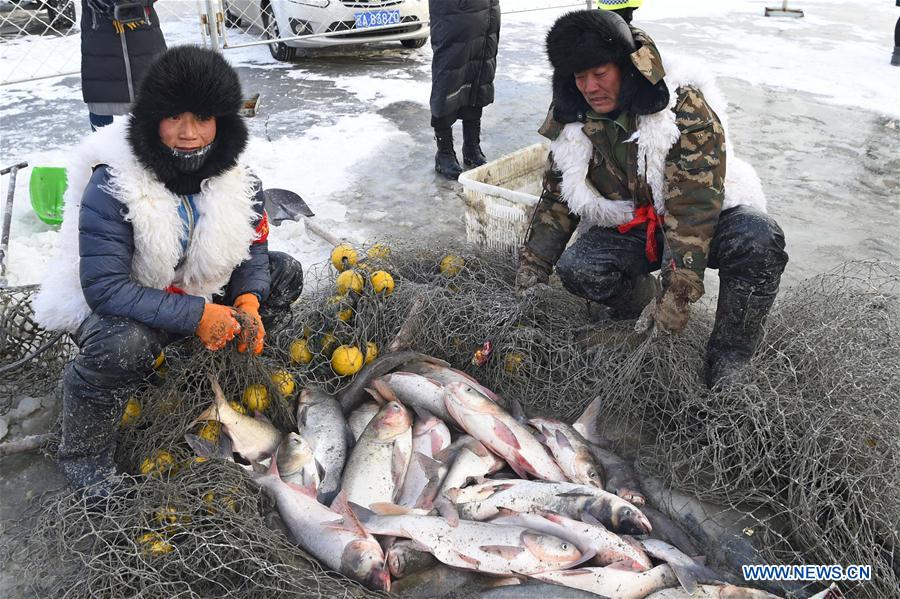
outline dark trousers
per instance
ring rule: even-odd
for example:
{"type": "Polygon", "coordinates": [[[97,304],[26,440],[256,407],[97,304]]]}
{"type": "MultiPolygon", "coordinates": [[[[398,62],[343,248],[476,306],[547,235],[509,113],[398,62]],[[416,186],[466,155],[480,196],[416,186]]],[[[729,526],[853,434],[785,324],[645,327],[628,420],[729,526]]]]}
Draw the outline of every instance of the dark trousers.
{"type": "MultiPolygon", "coordinates": [[[[721,284],[743,295],[774,296],[777,292],[781,275],[787,263],[784,234],[773,218],[755,209],[745,206],[739,206],[722,212],[715,230],[708,256],[708,267],[719,270],[721,284]]],[[[593,227],[580,236],[561,256],[556,266],[556,271],[563,284],[571,293],[605,305],[628,293],[633,287],[632,281],[660,269],[660,260],[650,263],[645,254],[646,228],[635,228],[624,234],[613,228],[593,227]]],[[[662,231],[657,229],[657,245],[661,256],[664,241],[662,231]]]]}
{"type": "Polygon", "coordinates": [[[467,121],[480,121],[483,113],[483,108],[474,106],[462,106],[457,112],[439,117],[431,116],[431,126],[435,129],[446,129],[451,128],[454,123],[458,120],[467,121]]]}
{"type": "MultiPolygon", "coordinates": [[[[100,482],[115,474],[114,453],[116,432],[131,388],[152,373],[154,360],[166,346],[183,337],[152,328],[128,318],[93,313],[84,321],[73,337],[80,353],[66,366],[63,375],[63,434],[58,456],[59,465],[73,487],[80,488],[100,482]]],[[[301,264],[288,254],[270,251],[271,292],[260,311],[264,321],[286,311],[302,292],[303,276],[301,264]]]]}
{"type": "Polygon", "coordinates": [[[114,118],[110,115],[99,115],[89,111],[89,120],[92,131],[95,131],[100,128],[109,125],[113,123],[114,118]]]}

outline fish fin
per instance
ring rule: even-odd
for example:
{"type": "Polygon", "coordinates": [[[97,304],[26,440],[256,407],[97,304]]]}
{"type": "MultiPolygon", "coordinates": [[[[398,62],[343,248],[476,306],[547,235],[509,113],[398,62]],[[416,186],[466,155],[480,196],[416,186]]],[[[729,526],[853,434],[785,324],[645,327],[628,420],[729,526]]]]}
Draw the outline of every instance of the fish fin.
{"type": "Polygon", "coordinates": [[[568,437],[561,431],[557,429],[555,437],[556,442],[561,448],[569,450],[573,450],[574,449],[568,437]]]}
{"type": "Polygon", "coordinates": [[[327,473],[324,467],[318,460],[314,458],[314,463],[318,477],[320,481],[324,480],[327,473]]]}
{"type": "Polygon", "coordinates": [[[511,429],[501,421],[495,417],[493,421],[493,431],[497,438],[506,444],[516,449],[520,449],[521,446],[517,438],[511,429]]]}
{"type": "Polygon", "coordinates": [[[706,562],[706,556],[704,555],[700,555],[696,556],[691,556],[691,558],[694,562],[698,564],[698,565],[705,566],[706,562]]]}
{"type": "Polygon", "coordinates": [[[215,399],[215,403],[227,403],[227,399],[221,386],[216,375],[211,372],[210,371],[207,375],[211,385],[214,395],[215,399]]]}
{"type": "Polygon", "coordinates": [[[409,466],[409,458],[402,450],[396,442],[392,448],[391,467],[391,472],[394,485],[395,493],[394,499],[397,499],[402,489],[404,479],[409,466]]]}
{"type": "Polygon", "coordinates": [[[599,438],[599,434],[597,430],[597,421],[603,401],[601,396],[599,395],[593,399],[582,414],[576,421],[573,426],[585,439],[594,442],[599,438]]]}
{"type": "MultiPolygon", "coordinates": [[[[302,494],[310,497],[317,500],[317,490],[316,486],[312,483],[308,485],[301,485],[291,482],[285,482],[285,484],[294,490],[302,494]]],[[[272,460],[272,463],[275,464],[275,460],[272,460]]],[[[276,470],[277,472],[277,465],[276,470]]]]}
{"type": "Polygon", "coordinates": [[[226,434],[225,431],[220,431],[218,448],[219,457],[223,459],[233,461],[233,443],[229,435],[226,434]]]}
{"type": "Polygon", "coordinates": [[[335,498],[330,506],[332,510],[344,516],[346,520],[347,528],[359,534],[364,537],[368,535],[360,520],[354,512],[347,498],[346,490],[341,490],[335,498]]]}
{"type": "Polygon", "coordinates": [[[518,546],[500,545],[484,545],[479,546],[479,550],[502,557],[504,559],[511,560],[526,550],[522,547],[518,546]]]}
{"type": "Polygon", "coordinates": [[[184,437],[187,443],[198,457],[209,458],[219,457],[218,455],[218,451],[214,444],[209,441],[191,433],[187,433],[184,437]]]}
{"type": "Polygon", "coordinates": [[[376,515],[406,515],[415,513],[415,510],[389,502],[373,502],[369,507],[376,515]]]}
{"type": "Polygon", "coordinates": [[[504,517],[514,517],[519,515],[519,513],[512,509],[504,506],[497,506],[498,515],[493,519],[504,517]]]}
{"type": "Polygon", "coordinates": [[[454,487],[444,491],[443,496],[451,502],[455,504],[457,501],[460,491],[459,487],[454,487]]]}
{"type": "Polygon", "coordinates": [[[523,468],[522,464],[526,464],[528,463],[520,453],[516,452],[515,459],[507,462],[509,465],[518,476],[523,479],[528,479],[528,472],[523,468]]]}
{"type": "Polygon", "coordinates": [[[454,553],[462,560],[471,566],[473,569],[478,570],[480,567],[480,561],[474,558],[465,555],[459,552],[454,550],[454,553]]]}
{"type": "Polygon", "coordinates": [[[420,452],[415,452],[413,458],[418,464],[430,481],[439,475],[440,469],[444,466],[441,462],[430,457],[420,452]]]}
{"type": "Polygon", "coordinates": [[[385,398],[376,390],[369,388],[365,388],[365,391],[375,400],[379,407],[385,404],[386,402],[385,398]]]}
{"type": "MultiPolygon", "coordinates": [[[[505,402],[508,411],[516,421],[523,424],[527,422],[527,417],[524,409],[521,404],[517,399],[507,398],[505,402]]],[[[501,403],[498,398],[494,400],[497,403],[501,403]]]]}
{"type": "MultiPolygon", "coordinates": [[[[634,561],[630,559],[622,559],[608,564],[604,567],[614,570],[632,572],[634,571],[633,566],[634,561]]],[[[689,591],[689,593],[693,593],[693,591],[689,591]]]]}
{"type": "Polygon", "coordinates": [[[359,504],[353,503],[348,500],[347,503],[350,508],[354,513],[358,520],[364,523],[378,515],[375,512],[368,508],[359,504]]]}
{"type": "Polygon", "coordinates": [[[488,457],[491,453],[485,446],[484,444],[477,440],[473,440],[472,442],[466,444],[464,448],[481,457],[488,457]]]}
{"type": "Polygon", "coordinates": [[[446,519],[449,524],[454,528],[458,526],[460,519],[458,511],[455,504],[452,501],[445,497],[438,497],[434,500],[433,504],[439,515],[446,519]]]}
{"type": "Polygon", "coordinates": [[[587,511],[583,511],[581,515],[581,520],[585,523],[598,527],[603,528],[605,531],[606,529],[605,525],[600,522],[597,518],[587,511]]]}
{"type": "Polygon", "coordinates": [[[381,395],[385,403],[392,401],[396,401],[402,404],[387,382],[380,378],[376,378],[371,382],[377,392],[381,395]]]}
{"type": "Polygon", "coordinates": [[[597,553],[595,549],[592,548],[582,553],[582,557],[578,560],[570,565],[573,567],[576,567],[582,564],[584,564],[594,559],[597,553]]]}

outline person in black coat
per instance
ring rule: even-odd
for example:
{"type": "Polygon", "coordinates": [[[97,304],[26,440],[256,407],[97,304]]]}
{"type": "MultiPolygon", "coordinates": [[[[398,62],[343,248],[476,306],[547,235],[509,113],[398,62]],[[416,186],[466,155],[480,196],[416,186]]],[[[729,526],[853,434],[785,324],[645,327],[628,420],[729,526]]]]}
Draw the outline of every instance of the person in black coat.
{"type": "Polygon", "coordinates": [[[83,98],[88,107],[90,124],[93,130],[112,123],[114,116],[127,114],[146,71],[156,58],[166,50],[166,44],[160,25],[160,20],[153,6],[154,0],[141,0],[140,5],[126,11],[121,17],[144,18],[129,24],[114,23],[116,5],[135,5],[134,0],[83,0],[81,23],[81,70],[83,98]]]}
{"type": "Polygon", "coordinates": [[[462,171],[454,150],[452,126],[457,120],[463,120],[463,160],[467,166],[480,166],[487,161],[480,147],[480,126],[483,107],[494,101],[494,81],[500,29],[500,13],[499,0],[429,0],[431,39],[433,51],[431,100],[431,124],[434,130],[438,150],[435,159],[435,171],[450,179],[456,179],[462,171]]]}
{"type": "Polygon", "coordinates": [[[243,99],[236,71],[217,52],[193,46],[179,46],[166,52],[148,69],[131,116],[92,133],[75,153],[68,168],[69,181],[59,253],[33,304],[38,322],[46,329],[68,331],[80,350],[63,372],[62,438],[57,459],[71,486],[98,500],[122,487],[113,458],[116,430],[132,387],[152,373],[154,360],[168,344],[194,335],[208,350],[217,351],[234,341],[239,351],[262,352],[266,331],[302,292],[303,268],[292,256],[267,250],[268,224],[261,183],[239,160],[249,136],[239,111],[243,99]]]}

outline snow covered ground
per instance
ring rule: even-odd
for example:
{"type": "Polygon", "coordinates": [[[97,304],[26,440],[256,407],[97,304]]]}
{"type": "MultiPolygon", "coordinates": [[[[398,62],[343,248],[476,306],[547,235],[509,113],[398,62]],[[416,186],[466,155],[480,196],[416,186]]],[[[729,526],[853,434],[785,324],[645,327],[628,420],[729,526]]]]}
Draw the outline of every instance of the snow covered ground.
{"type": "MultiPolygon", "coordinates": [[[[803,19],[765,18],[764,7],[776,0],[684,1],[647,0],[634,19],[655,38],[663,52],[684,54],[705,60],[716,74],[731,103],[730,118],[737,151],[756,165],[770,199],[770,208],[786,229],[792,258],[788,277],[817,273],[842,260],[862,257],[899,258],[897,243],[900,69],[889,66],[894,21],[900,12],[884,1],[857,11],[837,0],[804,0],[790,3],[807,14],[803,19]]],[[[239,70],[247,93],[262,92],[260,113],[249,121],[253,138],[245,157],[267,186],[293,189],[306,198],[324,227],[355,242],[397,234],[431,240],[464,235],[460,186],[436,178],[432,170],[433,143],[428,125],[431,49],[403,50],[397,43],[305,52],[292,64],[274,62],[264,46],[227,50],[225,54],[239,70]]],[[[492,158],[540,140],[535,131],[549,105],[549,68],[542,49],[545,30],[567,8],[540,9],[549,5],[580,7],[570,0],[504,0],[496,102],[484,112],[484,150],[492,158]]],[[[89,131],[77,75],[0,86],[0,164],[27,160],[30,165],[64,165],[68,152],[89,131]]],[[[51,259],[58,234],[35,217],[28,202],[28,169],[18,176],[9,263],[9,284],[39,282],[51,259]]],[[[307,263],[325,258],[329,247],[321,239],[306,234],[302,223],[288,223],[273,229],[271,247],[291,252],[307,263]]],[[[191,2],[160,0],[168,44],[199,42],[196,27],[188,18],[191,2]]],[[[27,50],[40,61],[42,44],[77,67],[77,35],[65,40],[30,37],[27,50]]],[[[23,68],[18,42],[2,41],[0,68],[23,68]]],[[[253,37],[229,30],[231,45],[253,37]]],[[[4,198],[7,177],[0,182],[4,198]]]]}

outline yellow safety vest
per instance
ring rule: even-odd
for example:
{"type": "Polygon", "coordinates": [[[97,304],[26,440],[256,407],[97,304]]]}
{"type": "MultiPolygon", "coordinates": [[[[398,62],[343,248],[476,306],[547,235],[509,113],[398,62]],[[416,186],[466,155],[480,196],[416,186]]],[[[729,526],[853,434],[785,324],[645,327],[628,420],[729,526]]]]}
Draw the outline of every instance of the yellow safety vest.
{"type": "Polygon", "coordinates": [[[596,0],[597,8],[605,10],[613,10],[627,8],[639,8],[641,5],[643,0],[628,0],[624,1],[620,0],[596,0]]]}

